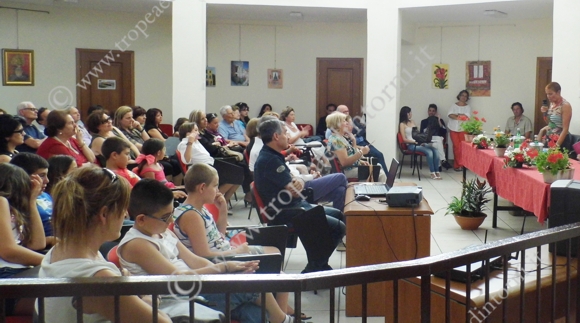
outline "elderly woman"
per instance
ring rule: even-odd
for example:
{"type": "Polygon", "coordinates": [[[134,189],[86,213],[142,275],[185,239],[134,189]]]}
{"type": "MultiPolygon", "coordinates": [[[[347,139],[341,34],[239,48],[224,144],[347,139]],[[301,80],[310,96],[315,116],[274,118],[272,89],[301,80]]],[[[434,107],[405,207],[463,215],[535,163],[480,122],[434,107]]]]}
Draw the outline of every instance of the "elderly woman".
{"type": "Polygon", "coordinates": [[[169,136],[162,131],[159,127],[163,120],[163,115],[161,110],[156,108],[152,108],[147,110],[145,124],[145,129],[151,138],[156,138],[165,141],[169,136]]]}
{"type": "Polygon", "coordinates": [[[121,131],[112,125],[112,118],[107,115],[104,111],[97,110],[90,115],[87,121],[87,126],[93,137],[90,147],[96,156],[102,155],[101,148],[102,145],[105,140],[110,137],[116,136],[126,141],[130,147],[130,156],[133,161],[139,154],[139,149],[132,143],[129,140],[121,131]]]}
{"type": "MultiPolygon", "coordinates": [[[[356,140],[350,131],[351,123],[347,120],[347,116],[341,113],[332,113],[326,118],[327,128],[331,130],[331,134],[328,140],[328,145],[341,165],[343,171],[347,178],[358,178],[358,171],[357,167],[362,166],[369,166],[368,162],[360,159],[371,150],[368,146],[360,147],[356,146],[356,140]]],[[[386,176],[384,170],[380,169],[378,181],[381,182],[386,182],[386,176]]],[[[380,167],[380,165],[375,165],[375,167],[380,167]]]]}
{"type": "Polygon", "coordinates": [[[550,82],[545,88],[545,92],[550,103],[550,107],[547,109],[543,106],[541,110],[549,123],[546,127],[542,128],[539,134],[540,139],[545,134],[549,136],[553,134],[558,135],[557,145],[571,150],[570,143],[569,129],[572,113],[571,104],[561,96],[561,86],[556,82],[550,82]]]}
{"type": "Polygon", "coordinates": [[[83,122],[81,120],[81,115],[79,111],[75,106],[69,105],[64,109],[62,110],[71,115],[71,116],[75,122],[77,126],[77,127],[81,133],[83,140],[86,145],[90,145],[91,141],[92,141],[92,137],[90,133],[83,122]]]}
{"type": "Polygon", "coordinates": [[[9,114],[2,114],[0,117],[0,163],[5,162],[9,162],[18,152],[16,149],[17,146],[24,143],[24,130],[23,126],[18,117],[13,116],[9,114]]]}
{"type": "Polygon", "coordinates": [[[78,128],[76,123],[71,115],[61,110],[52,110],[47,117],[47,125],[44,133],[49,137],[40,145],[36,153],[47,160],[54,155],[68,155],[74,158],[78,167],[88,163],[94,163],[96,159],[95,155],[83,140],[82,134],[78,128]]]}
{"type": "Polygon", "coordinates": [[[114,120],[113,124],[124,134],[127,139],[137,147],[139,151],[141,151],[143,143],[150,138],[145,130],[138,121],[133,118],[133,108],[126,106],[121,106],[115,111],[114,116],[114,120]]]}

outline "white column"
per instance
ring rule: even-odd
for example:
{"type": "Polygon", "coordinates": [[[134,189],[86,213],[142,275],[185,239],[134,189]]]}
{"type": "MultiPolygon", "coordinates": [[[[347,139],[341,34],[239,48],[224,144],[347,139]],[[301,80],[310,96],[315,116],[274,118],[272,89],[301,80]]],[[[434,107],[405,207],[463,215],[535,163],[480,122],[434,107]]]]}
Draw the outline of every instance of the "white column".
{"type": "Polygon", "coordinates": [[[580,39],[576,33],[580,30],[580,20],[577,19],[580,14],[580,1],[576,0],[554,0],[553,23],[553,55],[552,80],[559,83],[562,88],[562,96],[570,102],[573,112],[570,128],[570,132],[574,134],[580,134],[580,39]]]}
{"type": "Polygon", "coordinates": [[[365,110],[367,115],[367,138],[370,142],[374,141],[373,145],[383,153],[388,165],[390,159],[396,156],[397,149],[396,136],[398,121],[398,99],[401,83],[398,70],[400,39],[400,20],[397,6],[387,1],[374,0],[369,2],[367,12],[367,48],[365,110]]]}
{"type": "Polygon", "coordinates": [[[173,123],[180,117],[187,117],[192,110],[196,109],[205,111],[205,102],[206,98],[205,89],[206,47],[206,3],[202,1],[187,0],[173,2],[172,33],[173,77],[173,105],[172,109],[173,123]]]}

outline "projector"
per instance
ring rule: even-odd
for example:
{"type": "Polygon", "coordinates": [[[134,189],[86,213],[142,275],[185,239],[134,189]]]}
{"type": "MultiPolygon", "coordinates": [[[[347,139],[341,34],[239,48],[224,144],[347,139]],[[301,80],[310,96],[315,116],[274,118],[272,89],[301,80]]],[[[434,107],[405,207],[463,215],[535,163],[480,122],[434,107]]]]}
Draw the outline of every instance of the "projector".
{"type": "Polygon", "coordinates": [[[386,200],[387,204],[391,207],[404,207],[417,206],[422,200],[422,187],[416,186],[393,186],[386,194],[386,200]]]}

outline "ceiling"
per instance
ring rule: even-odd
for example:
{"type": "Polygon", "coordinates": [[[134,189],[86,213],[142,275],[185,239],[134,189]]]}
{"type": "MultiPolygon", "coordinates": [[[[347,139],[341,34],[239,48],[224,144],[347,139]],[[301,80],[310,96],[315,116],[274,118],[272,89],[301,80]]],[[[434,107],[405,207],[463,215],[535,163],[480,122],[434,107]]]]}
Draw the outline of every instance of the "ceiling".
{"type": "MultiPolygon", "coordinates": [[[[492,23],[503,20],[509,20],[548,18],[552,17],[553,9],[553,0],[515,0],[513,1],[501,1],[489,3],[441,6],[401,9],[404,23],[429,24],[472,23],[492,23]],[[484,15],[483,11],[491,9],[507,12],[507,16],[498,18],[484,15]]],[[[362,9],[324,8],[274,6],[207,4],[207,15],[208,21],[254,21],[277,22],[366,22],[366,10],[362,9]],[[302,18],[291,17],[290,12],[302,12],[302,18]]],[[[128,12],[150,12],[153,7],[159,4],[159,0],[13,0],[3,2],[0,6],[16,6],[24,4],[33,4],[51,7],[62,7],[91,9],[128,12]]]]}

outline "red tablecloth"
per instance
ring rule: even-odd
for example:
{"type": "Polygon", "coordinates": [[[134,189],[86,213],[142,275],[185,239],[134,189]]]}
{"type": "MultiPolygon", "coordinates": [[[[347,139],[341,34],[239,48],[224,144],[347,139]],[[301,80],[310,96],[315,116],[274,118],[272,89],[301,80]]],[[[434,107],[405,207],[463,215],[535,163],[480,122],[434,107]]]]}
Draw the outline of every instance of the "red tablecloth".
{"type": "MultiPolygon", "coordinates": [[[[487,179],[490,185],[499,196],[512,202],[516,205],[527,211],[531,212],[537,216],[538,222],[543,223],[547,219],[550,199],[550,184],[544,183],[543,176],[536,168],[529,168],[525,166],[521,169],[513,168],[503,168],[504,164],[503,158],[496,157],[493,150],[489,149],[488,150],[476,149],[470,143],[463,142],[462,153],[464,166],[479,176],[487,179]]],[[[580,162],[571,159],[572,168],[580,169],[580,162]]],[[[576,171],[574,175],[574,180],[580,180],[580,171],[576,171]]]]}

